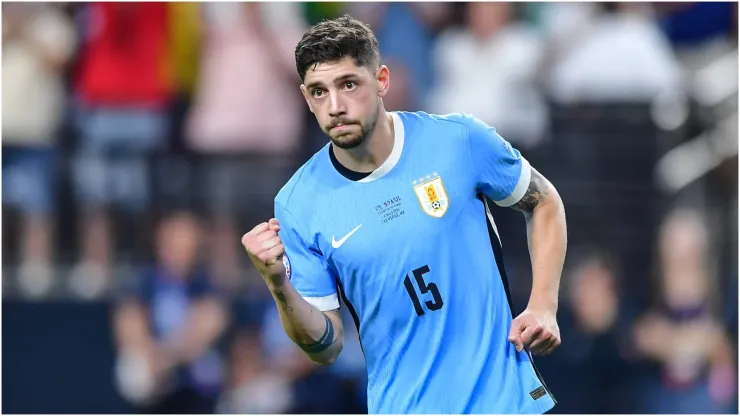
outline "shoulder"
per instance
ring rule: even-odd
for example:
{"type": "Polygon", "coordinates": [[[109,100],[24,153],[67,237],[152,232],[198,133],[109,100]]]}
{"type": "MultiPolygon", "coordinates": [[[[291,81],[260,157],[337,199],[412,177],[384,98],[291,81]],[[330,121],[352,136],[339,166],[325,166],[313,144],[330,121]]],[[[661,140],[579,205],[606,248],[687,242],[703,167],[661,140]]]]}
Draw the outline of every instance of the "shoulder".
{"type": "Polygon", "coordinates": [[[447,135],[451,132],[467,133],[471,127],[477,127],[479,124],[486,125],[473,116],[465,113],[432,114],[421,111],[417,112],[401,112],[397,113],[402,117],[406,130],[415,130],[431,128],[435,132],[443,133],[447,135]]]}
{"type": "Polygon", "coordinates": [[[322,179],[322,175],[325,174],[329,145],[327,144],[300,167],[279,191],[274,200],[275,204],[285,210],[290,210],[294,215],[300,206],[305,206],[306,199],[321,192],[326,186],[326,181],[322,179]]]}
{"type": "Polygon", "coordinates": [[[450,127],[461,126],[466,126],[475,123],[483,123],[471,114],[458,112],[445,114],[435,114],[419,111],[417,112],[399,112],[405,119],[409,119],[419,123],[432,124],[439,126],[446,126],[450,127]]]}
{"type": "Polygon", "coordinates": [[[474,159],[482,157],[487,158],[494,155],[519,158],[519,153],[513,148],[509,142],[499,135],[495,128],[470,113],[451,113],[443,115],[427,115],[428,118],[437,124],[433,131],[435,135],[439,135],[441,140],[447,140],[454,146],[466,149],[468,156],[474,159]]]}
{"type": "Polygon", "coordinates": [[[472,115],[467,113],[431,114],[423,112],[406,113],[401,114],[406,131],[405,135],[414,143],[421,143],[434,144],[433,148],[443,152],[449,152],[455,149],[468,149],[464,154],[469,155],[469,150],[473,147],[477,147],[479,142],[485,142],[497,136],[494,128],[472,115]]]}
{"type": "Polygon", "coordinates": [[[438,115],[431,115],[436,119],[440,120],[441,122],[454,124],[455,125],[467,127],[473,124],[478,123],[482,123],[472,115],[467,113],[448,113],[450,114],[438,115]]]}
{"type": "Polygon", "coordinates": [[[480,119],[469,113],[452,113],[441,116],[437,116],[448,123],[456,125],[463,132],[462,136],[466,141],[474,143],[481,140],[489,140],[490,138],[498,136],[496,129],[480,119]]]}

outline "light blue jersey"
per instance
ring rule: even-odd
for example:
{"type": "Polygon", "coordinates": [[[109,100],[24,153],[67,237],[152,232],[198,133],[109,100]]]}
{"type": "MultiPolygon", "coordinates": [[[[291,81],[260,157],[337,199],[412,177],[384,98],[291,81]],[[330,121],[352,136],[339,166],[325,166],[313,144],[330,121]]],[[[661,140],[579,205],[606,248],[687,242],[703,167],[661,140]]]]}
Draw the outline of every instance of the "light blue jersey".
{"type": "Polygon", "coordinates": [[[355,319],[368,366],[368,409],[370,413],[545,413],[556,403],[536,371],[527,352],[519,352],[507,341],[512,315],[499,238],[484,195],[500,206],[511,206],[520,200],[528,188],[531,173],[529,163],[489,126],[470,116],[457,114],[445,116],[401,112],[393,113],[395,145],[387,161],[367,177],[354,181],[342,174],[331,160],[329,144],[308,161],[283,188],[275,199],[275,216],[279,221],[291,282],[305,299],[322,311],[338,309],[340,295],[355,319]]]}

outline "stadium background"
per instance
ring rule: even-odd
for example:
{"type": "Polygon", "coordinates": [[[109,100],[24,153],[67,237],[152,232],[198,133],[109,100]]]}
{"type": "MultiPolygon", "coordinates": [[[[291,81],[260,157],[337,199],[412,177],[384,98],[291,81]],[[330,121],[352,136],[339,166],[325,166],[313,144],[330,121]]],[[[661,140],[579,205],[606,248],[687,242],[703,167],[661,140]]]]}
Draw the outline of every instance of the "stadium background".
{"type": "MultiPolygon", "coordinates": [[[[156,384],[176,386],[180,406],[229,413],[364,413],[364,363],[351,320],[346,320],[346,348],[337,364],[324,369],[310,364],[282,333],[272,301],[239,244],[241,233],[271,216],[273,196],[293,171],[326,141],[300,97],[292,52],[303,30],[322,19],[348,12],[374,26],[393,81],[386,109],[472,113],[495,127],[559,188],[568,213],[569,249],[558,311],[564,346],[537,364],[560,403],[554,413],[737,413],[738,248],[737,243],[737,3],[496,3],[227,3],[3,3],[2,120],[3,317],[2,411],[28,413],[116,413],[146,410],[132,398],[146,396],[150,363],[166,362],[166,348],[147,361],[148,341],[136,338],[136,324],[146,319],[171,348],[186,348],[198,357],[180,370],[162,370],[156,384]],[[166,275],[189,275],[186,294],[163,282],[166,275]],[[183,325],[202,329],[198,343],[177,332],[183,325]],[[150,314],[141,316],[137,305],[149,306],[150,314]]],[[[517,308],[525,306],[531,279],[523,218],[502,208],[495,213],[517,308]]]]}

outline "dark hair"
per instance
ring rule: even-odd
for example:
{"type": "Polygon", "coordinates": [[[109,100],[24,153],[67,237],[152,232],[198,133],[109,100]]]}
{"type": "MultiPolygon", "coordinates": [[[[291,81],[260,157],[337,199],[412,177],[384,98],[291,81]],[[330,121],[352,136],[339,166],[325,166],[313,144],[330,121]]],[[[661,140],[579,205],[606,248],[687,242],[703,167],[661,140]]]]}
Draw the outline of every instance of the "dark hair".
{"type": "Polygon", "coordinates": [[[358,66],[371,67],[380,64],[380,53],[377,39],[369,25],[347,15],[335,19],[322,21],[307,31],[296,47],[295,52],[296,67],[302,82],[310,66],[321,63],[337,61],[350,56],[358,66]]]}

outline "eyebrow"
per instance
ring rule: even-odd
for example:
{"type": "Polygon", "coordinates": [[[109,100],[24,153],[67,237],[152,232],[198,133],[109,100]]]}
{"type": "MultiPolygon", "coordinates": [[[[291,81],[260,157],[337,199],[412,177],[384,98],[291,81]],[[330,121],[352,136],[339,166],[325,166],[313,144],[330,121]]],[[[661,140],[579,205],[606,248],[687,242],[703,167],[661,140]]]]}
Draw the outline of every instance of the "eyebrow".
{"type": "MultiPolygon", "coordinates": [[[[358,78],[356,74],[345,74],[334,78],[333,83],[335,84],[339,84],[348,80],[354,79],[358,78]]],[[[321,81],[316,81],[306,85],[306,89],[310,90],[318,87],[322,87],[324,85],[321,81]]]]}

